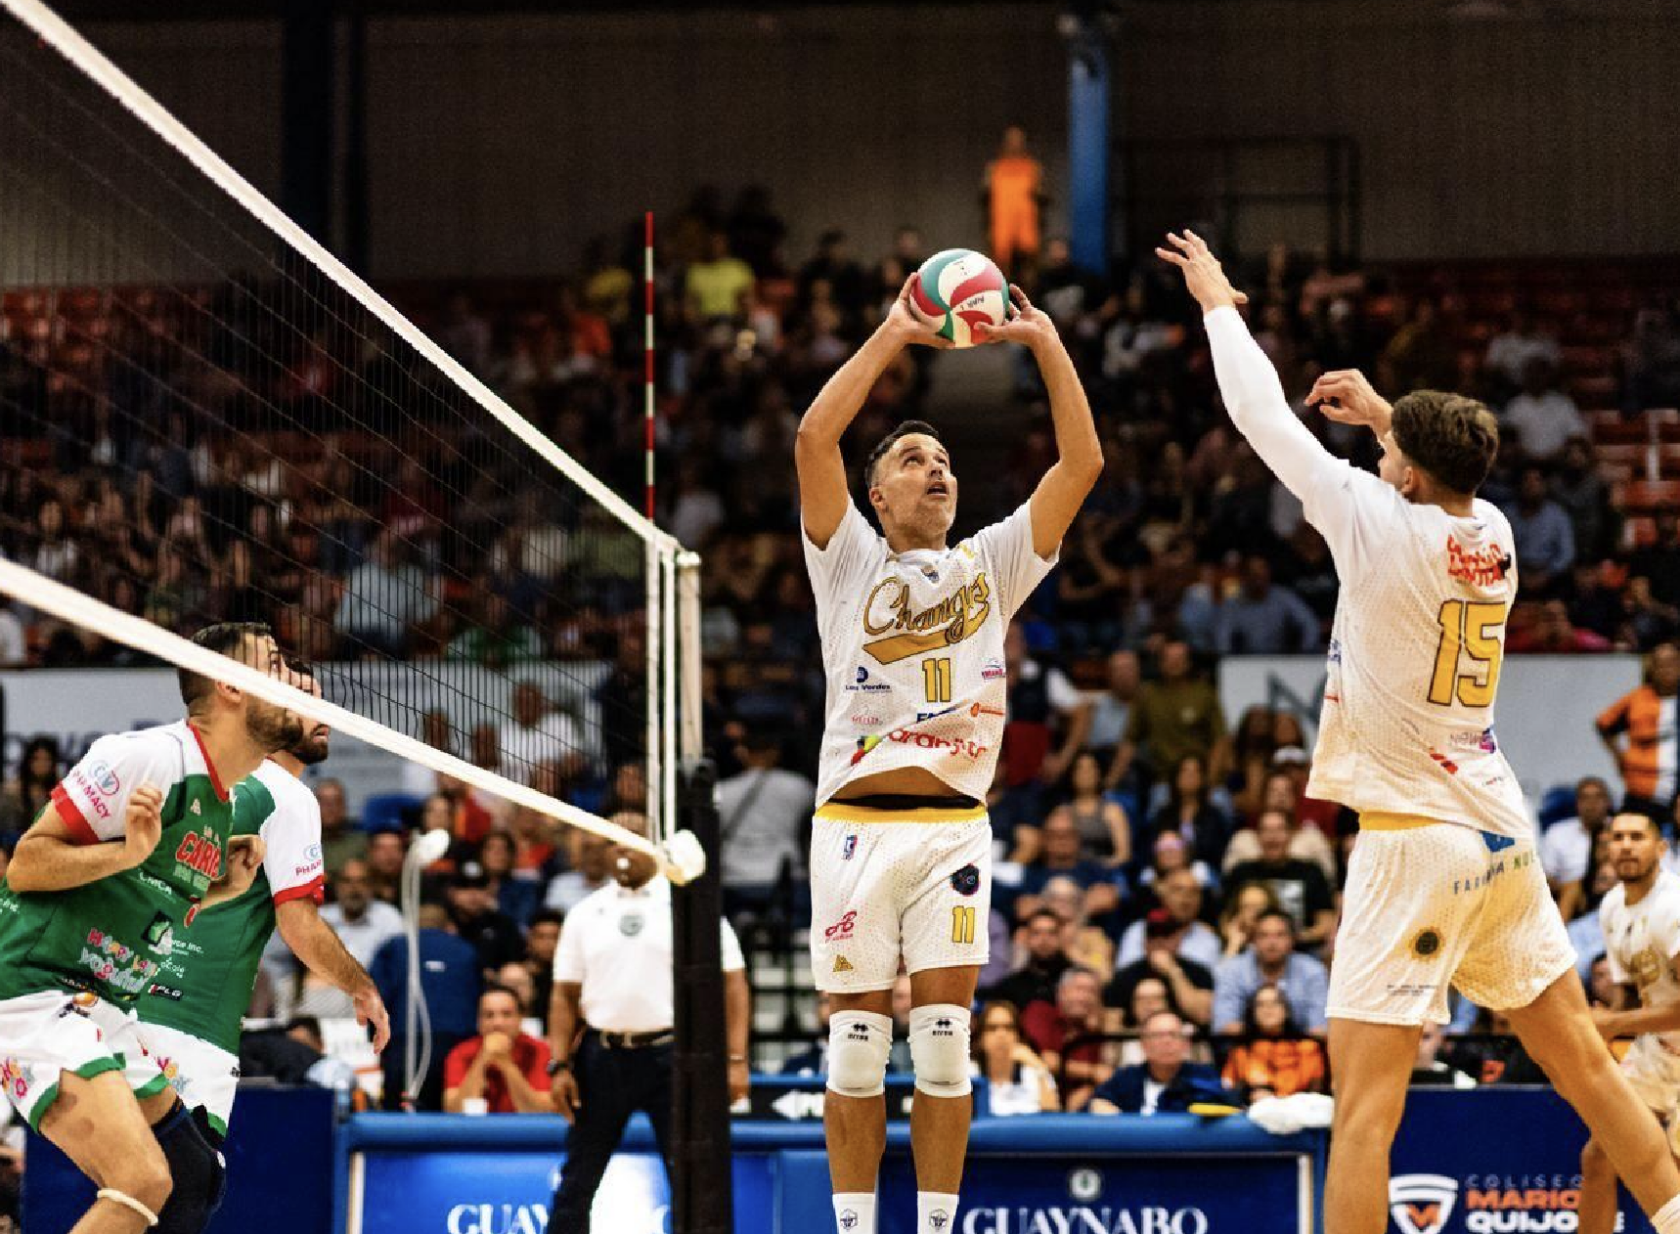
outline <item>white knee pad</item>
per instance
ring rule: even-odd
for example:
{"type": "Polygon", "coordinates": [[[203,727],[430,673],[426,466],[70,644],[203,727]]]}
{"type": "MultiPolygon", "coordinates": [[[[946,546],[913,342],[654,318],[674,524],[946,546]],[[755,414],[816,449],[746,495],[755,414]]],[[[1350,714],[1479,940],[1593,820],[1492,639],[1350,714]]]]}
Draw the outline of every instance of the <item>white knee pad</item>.
{"type": "Polygon", "coordinates": [[[937,1097],[953,1098],[965,1096],[972,1092],[970,1073],[970,1030],[971,1014],[968,1008],[950,1004],[931,1004],[913,1009],[910,1014],[908,1036],[918,1091],[937,1097]]]}
{"type": "Polygon", "coordinates": [[[114,1188],[101,1188],[96,1193],[96,1199],[114,1203],[127,1208],[143,1218],[150,1228],[159,1225],[159,1217],[139,1201],[114,1188]]]}
{"type": "Polygon", "coordinates": [[[884,1091],[884,1079],[892,1046],[893,1026],[890,1016],[862,1011],[841,1011],[833,1014],[830,1021],[827,1088],[840,1095],[855,1098],[867,1098],[881,1095],[884,1091]]]}

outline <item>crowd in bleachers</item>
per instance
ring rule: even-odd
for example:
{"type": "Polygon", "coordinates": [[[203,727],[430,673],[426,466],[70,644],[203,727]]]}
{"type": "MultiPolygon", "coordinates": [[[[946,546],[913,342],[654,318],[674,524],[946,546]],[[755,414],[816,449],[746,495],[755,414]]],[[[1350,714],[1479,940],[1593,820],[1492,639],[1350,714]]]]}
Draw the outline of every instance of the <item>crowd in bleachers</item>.
{"type": "MultiPolygon", "coordinates": [[[[1258,708],[1228,718],[1208,677],[1216,656],[1322,649],[1337,585],[1324,543],[1225,420],[1191,304],[1149,265],[1121,266],[1110,280],[1077,271],[1054,239],[1024,281],[1067,338],[1093,397],[1107,465],[1055,571],[1010,632],[1010,725],[990,803],[1000,867],[975,1064],[1021,1103],[1130,1108],[1129,1065],[1218,1064],[1184,1092],[1278,1093],[1322,1088],[1325,977],[1352,820],[1303,794],[1311,755],[1297,716],[1258,708]]],[[[305,655],[456,658],[504,667],[551,657],[638,661],[620,617],[634,612],[639,549],[577,503],[560,519],[538,499],[489,503],[482,527],[445,495],[473,482],[446,460],[477,461],[460,426],[428,424],[425,439],[296,427],[392,357],[346,355],[340,337],[266,338],[245,390],[218,388],[212,370],[231,343],[215,290],[186,297],[125,290],[8,292],[0,302],[0,552],[171,627],[262,615],[305,655]],[[401,613],[367,599],[396,593],[428,598],[401,613]]],[[[1298,401],[1322,370],[1360,366],[1386,394],[1432,384],[1479,394],[1502,415],[1505,447],[1485,494],[1508,509],[1518,541],[1524,596],[1508,633],[1510,651],[1650,651],[1661,699],[1680,685],[1680,534],[1667,477],[1679,454],[1680,326],[1675,288],[1634,267],[1335,269],[1275,248],[1244,272],[1258,337],[1298,401]]],[[[706,740],[721,769],[725,891],[742,924],[795,917],[823,687],[811,601],[800,557],[791,449],[800,408],[880,316],[927,246],[908,228],[878,260],[860,261],[837,231],[796,263],[767,196],[748,190],[731,206],[699,194],[661,244],[658,436],[662,523],[705,556],[706,740]]],[[[333,781],[318,785],[335,900],[327,910],[359,958],[397,985],[395,883],[407,842],[421,828],[451,831],[451,854],[429,872],[428,942],[454,975],[432,1016],[441,1037],[470,1038],[483,981],[507,985],[530,1020],[546,1014],[549,960],[566,911],[607,877],[605,847],[447,780],[418,779],[408,814],[359,827],[333,781]]],[[[640,485],[640,295],[635,252],[601,241],[574,280],[393,288],[393,296],[460,361],[577,458],[628,496],[640,485]]],[[[1548,869],[1589,961],[1605,873],[1593,850],[1604,812],[1588,784],[1547,833],[1548,869]]],[[[1027,418],[1004,474],[968,489],[970,525],[1024,498],[1051,448],[1041,391],[1024,369],[989,414],[1027,418]]],[[[135,663],[118,645],[14,605],[0,606],[0,666],[135,663]]],[[[577,722],[540,696],[509,721],[557,753],[507,760],[494,730],[463,743],[476,763],[533,765],[560,792],[581,783],[563,765],[577,722]]],[[[1418,1076],[1453,1083],[1529,1074],[1504,1039],[1427,1037],[1418,1076]]],[[[921,407],[937,371],[919,354],[891,366],[854,429],[864,443],[921,407]]],[[[278,1019],[337,1016],[345,1009],[276,951],[253,1012],[278,1019]]],[[[601,750],[590,808],[637,812],[645,802],[635,730],[601,750]]],[[[64,765],[45,743],[11,769],[0,830],[26,826],[64,765]]],[[[1357,460],[1371,444],[1302,410],[1313,432],[1357,460]]],[[[1629,702],[1603,724],[1608,739],[1643,725],[1652,707],[1629,702]]],[[[1673,783],[1639,791],[1630,765],[1627,789],[1671,815],[1673,783]]]]}

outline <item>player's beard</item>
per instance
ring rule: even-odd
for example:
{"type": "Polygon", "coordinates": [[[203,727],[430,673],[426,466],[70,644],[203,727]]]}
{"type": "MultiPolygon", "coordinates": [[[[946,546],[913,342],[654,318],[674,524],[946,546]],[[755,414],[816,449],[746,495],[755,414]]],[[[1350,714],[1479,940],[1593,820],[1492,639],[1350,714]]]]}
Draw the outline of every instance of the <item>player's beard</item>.
{"type": "Polygon", "coordinates": [[[301,742],[304,735],[303,723],[298,717],[282,708],[248,696],[246,711],[247,732],[252,741],[268,753],[291,748],[301,742]]]}
{"type": "Polygon", "coordinates": [[[288,748],[287,753],[304,765],[311,766],[324,762],[328,758],[330,734],[323,729],[315,729],[298,742],[288,748]]]}

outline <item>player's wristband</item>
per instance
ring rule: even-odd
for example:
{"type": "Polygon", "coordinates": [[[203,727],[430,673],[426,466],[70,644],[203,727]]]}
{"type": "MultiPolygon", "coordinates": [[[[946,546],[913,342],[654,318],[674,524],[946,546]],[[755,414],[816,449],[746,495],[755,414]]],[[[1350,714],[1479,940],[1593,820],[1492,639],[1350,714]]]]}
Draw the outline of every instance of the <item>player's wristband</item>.
{"type": "Polygon", "coordinates": [[[728,1056],[728,1062],[732,1064],[739,1063],[746,1063],[748,1060],[746,1056],[741,1054],[732,1054],[728,1056]]]}
{"type": "Polygon", "coordinates": [[[567,1059],[551,1059],[546,1065],[547,1076],[552,1077],[563,1071],[570,1071],[572,1067],[571,1061],[567,1059]]]}

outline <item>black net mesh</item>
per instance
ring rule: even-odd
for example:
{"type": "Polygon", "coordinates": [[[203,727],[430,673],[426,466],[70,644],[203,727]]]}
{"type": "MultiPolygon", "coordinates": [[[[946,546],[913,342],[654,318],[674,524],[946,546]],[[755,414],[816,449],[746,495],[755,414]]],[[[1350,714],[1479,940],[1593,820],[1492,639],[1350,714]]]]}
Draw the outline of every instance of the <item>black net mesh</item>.
{"type": "MultiPolygon", "coordinates": [[[[189,160],[9,15],[0,10],[0,553],[178,634],[227,618],[269,620],[286,647],[316,663],[328,698],[380,723],[595,811],[638,807],[646,728],[646,552],[641,536],[535,452],[448,375],[209,180],[189,160]]],[[[37,623],[37,659],[50,664],[133,662],[134,654],[90,630],[37,623]]],[[[430,322],[434,336],[465,363],[488,350],[475,322],[442,304],[430,322]]],[[[551,418],[588,413],[575,399],[551,418]]]]}

